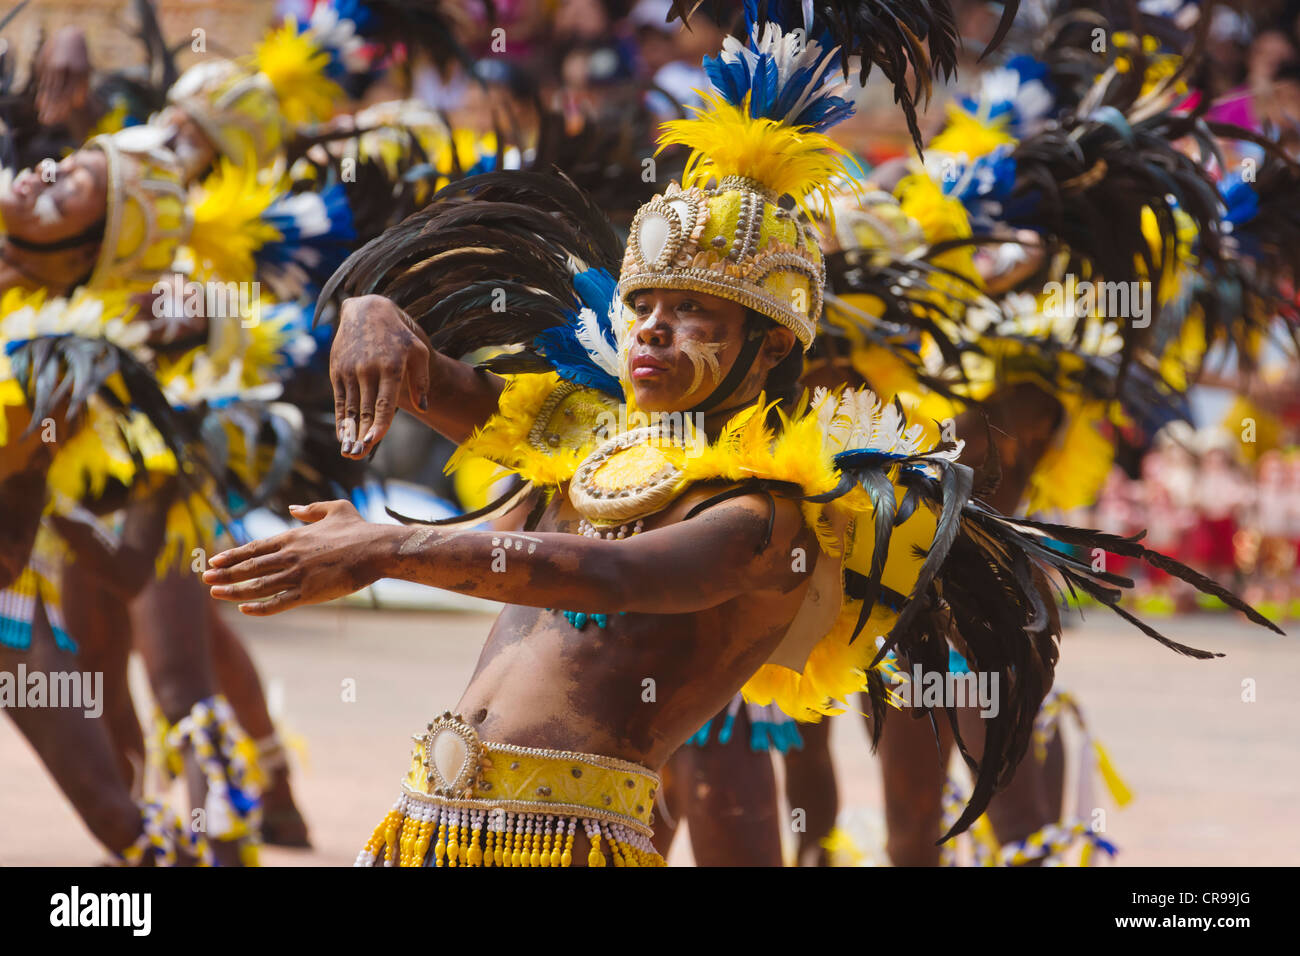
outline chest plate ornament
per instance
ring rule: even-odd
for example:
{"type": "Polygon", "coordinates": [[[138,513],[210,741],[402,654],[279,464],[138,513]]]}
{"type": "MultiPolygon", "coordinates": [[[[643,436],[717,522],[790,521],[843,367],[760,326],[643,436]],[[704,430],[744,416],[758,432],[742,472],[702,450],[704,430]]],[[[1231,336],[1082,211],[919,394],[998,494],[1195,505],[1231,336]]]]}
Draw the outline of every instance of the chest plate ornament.
{"type": "Polygon", "coordinates": [[[594,529],[622,524],[659,512],[680,495],[686,486],[678,461],[684,446],[661,427],[649,426],[631,430],[598,446],[578,467],[569,488],[570,502],[594,529]]]}

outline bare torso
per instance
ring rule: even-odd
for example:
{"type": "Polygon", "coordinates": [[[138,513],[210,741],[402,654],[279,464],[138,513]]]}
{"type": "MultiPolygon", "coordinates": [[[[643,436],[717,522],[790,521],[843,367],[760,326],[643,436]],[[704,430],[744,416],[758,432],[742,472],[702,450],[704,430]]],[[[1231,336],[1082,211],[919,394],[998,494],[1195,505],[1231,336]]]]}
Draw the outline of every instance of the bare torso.
{"type": "MultiPolygon", "coordinates": [[[[590,620],[580,631],[561,612],[580,609],[507,606],[494,625],[457,711],[490,741],[613,756],[656,769],[706,721],[715,715],[776,648],[804,598],[817,549],[810,532],[801,527],[795,541],[773,538],[768,547],[772,560],[790,561],[792,547],[803,547],[810,558],[806,579],[791,590],[753,590],[707,610],[686,614],[611,614],[604,628],[590,620]]],[[[691,489],[667,510],[645,521],[646,531],[681,521],[692,506],[720,489],[714,486],[691,489]]],[[[537,531],[577,533],[579,516],[562,493],[544,514],[537,531]]],[[[781,501],[778,508],[795,508],[793,502],[781,501]]]]}

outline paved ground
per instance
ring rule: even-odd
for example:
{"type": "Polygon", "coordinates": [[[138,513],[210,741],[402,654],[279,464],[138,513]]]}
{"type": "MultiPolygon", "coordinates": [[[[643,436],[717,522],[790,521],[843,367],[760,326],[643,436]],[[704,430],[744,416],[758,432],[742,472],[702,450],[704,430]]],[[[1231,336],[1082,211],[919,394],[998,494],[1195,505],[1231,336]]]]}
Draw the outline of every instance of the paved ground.
{"type": "MultiPolygon", "coordinates": [[[[1179,657],[1096,611],[1089,622],[1068,632],[1059,681],[1082,698],[1094,731],[1137,796],[1128,808],[1110,813],[1109,834],[1122,849],[1122,865],[1300,865],[1300,829],[1294,825],[1294,808],[1300,804],[1300,639],[1282,638],[1217,616],[1167,622],[1167,633],[1186,642],[1227,651],[1226,659],[1204,663],[1179,657]],[[1243,681],[1253,681],[1255,702],[1243,702],[1243,681]]],[[[491,618],[482,614],[387,612],[332,608],[303,610],[270,620],[239,620],[288,729],[306,740],[307,758],[298,767],[296,787],[317,847],[311,852],[266,851],[263,860],[270,865],[347,865],[391,803],[408,758],[411,734],[431,716],[454,703],[470,672],[491,618]],[[343,701],[348,687],[355,687],[355,702],[343,701]]],[[[10,722],[0,720],[0,865],[89,864],[103,857],[10,722]]],[[[840,718],[833,728],[846,819],[867,849],[879,817],[878,772],[857,718],[840,718]]],[[[670,862],[689,864],[689,851],[679,839],[670,862]]]]}

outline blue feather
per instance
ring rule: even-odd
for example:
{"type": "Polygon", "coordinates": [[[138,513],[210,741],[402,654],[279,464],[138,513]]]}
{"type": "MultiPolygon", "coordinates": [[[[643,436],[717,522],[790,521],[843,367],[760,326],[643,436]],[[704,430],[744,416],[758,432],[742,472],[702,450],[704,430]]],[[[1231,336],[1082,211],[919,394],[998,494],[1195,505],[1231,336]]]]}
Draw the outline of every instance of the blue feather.
{"type": "MultiPolygon", "coordinates": [[[[533,339],[532,346],[566,380],[602,391],[616,398],[622,398],[623,390],[618,378],[599,363],[578,337],[580,308],[565,312],[565,324],[547,329],[533,339]]],[[[573,276],[575,298],[580,307],[588,309],[595,315],[598,333],[611,350],[617,350],[616,339],[608,315],[609,306],[615,295],[617,281],[605,269],[593,268],[573,276]]]]}
{"type": "MultiPolygon", "coordinates": [[[[573,283],[578,297],[584,306],[593,310],[599,317],[607,316],[609,306],[614,297],[618,281],[608,272],[601,268],[592,268],[574,276],[573,283]]],[[[610,343],[614,344],[615,340],[611,329],[608,335],[610,343]]]]}
{"type": "Polygon", "coordinates": [[[563,378],[581,385],[599,390],[617,398],[622,398],[623,391],[618,379],[595,364],[588,352],[575,338],[571,327],[565,325],[547,329],[534,338],[532,345],[563,378]]]}
{"type": "Polygon", "coordinates": [[[1242,178],[1241,173],[1233,173],[1220,181],[1219,188],[1226,208],[1225,219],[1235,227],[1246,224],[1257,215],[1259,207],[1259,197],[1254,188],[1242,178]]]}
{"type": "Polygon", "coordinates": [[[259,271],[268,270],[270,282],[291,264],[303,270],[309,285],[322,286],[342,263],[351,250],[356,234],[346,194],[341,184],[335,183],[318,193],[302,193],[279,198],[269,206],[263,218],[281,233],[281,239],[266,244],[254,255],[259,271]]]}
{"type": "Polygon", "coordinates": [[[757,29],[758,5],[750,0],[745,4],[748,33],[748,45],[742,48],[732,40],[717,57],[705,57],[702,64],[713,86],[732,106],[743,106],[748,96],[748,113],[751,117],[771,119],[788,125],[822,132],[854,113],[853,103],[837,94],[838,85],[830,81],[843,61],[828,30],[814,20],[810,23],[811,4],[788,0],[766,3],[766,22],[781,29],[781,46],[773,47],[772,34],[757,29]],[[811,90],[820,91],[799,106],[801,99],[811,90]],[[790,72],[783,77],[779,60],[783,60],[790,72]],[[795,41],[791,32],[801,30],[802,38],[795,41]],[[800,52],[792,58],[796,42],[800,52]]]}
{"type": "Polygon", "coordinates": [[[721,55],[716,57],[704,56],[702,63],[705,72],[714,88],[732,105],[740,105],[751,86],[748,61],[742,58],[734,61],[724,60],[721,55]]]}

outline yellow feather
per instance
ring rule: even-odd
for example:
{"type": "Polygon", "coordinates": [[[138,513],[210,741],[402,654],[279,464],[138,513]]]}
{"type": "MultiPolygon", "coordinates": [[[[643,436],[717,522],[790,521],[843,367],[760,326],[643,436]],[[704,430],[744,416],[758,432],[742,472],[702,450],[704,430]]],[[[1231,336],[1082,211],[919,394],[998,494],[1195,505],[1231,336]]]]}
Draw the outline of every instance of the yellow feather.
{"type": "Polygon", "coordinates": [[[887,634],[897,617],[896,613],[879,606],[873,609],[863,630],[852,644],[849,640],[857,623],[861,602],[847,601],[830,632],[814,647],[801,674],[780,665],[765,664],[741,689],[745,699],[760,705],[775,703],[783,712],[797,719],[812,723],[845,711],[835,701],[846,701],[854,694],[867,688],[867,668],[877,652],[875,637],[887,634]]]}
{"type": "MultiPolygon", "coordinates": [[[[894,189],[903,211],[920,225],[928,242],[933,245],[946,240],[970,238],[972,233],[968,215],[960,200],[944,195],[939,185],[925,171],[905,176],[894,189]]],[[[974,265],[974,246],[961,246],[932,259],[935,264],[954,271],[982,288],[981,278],[974,265]]],[[[936,276],[931,281],[940,293],[951,285],[954,294],[968,293],[965,284],[943,276],[936,276]]]]}
{"type": "Polygon", "coordinates": [[[498,412],[458,448],[447,463],[445,470],[450,474],[473,457],[481,457],[512,470],[525,480],[543,486],[557,485],[569,480],[590,448],[577,449],[561,448],[544,452],[533,448],[528,440],[529,432],[543,404],[560,382],[558,373],[507,375],[507,384],[499,399],[498,412]]]}
{"type": "Polygon", "coordinates": [[[24,393],[16,381],[12,379],[2,379],[0,383],[0,449],[8,444],[8,421],[12,413],[15,424],[14,432],[19,432],[25,427],[30,418],[24,393]],[[13,413],[8,412],[9,407],[18,410],[13,413]]]}
{"type": "Polygon", "coordinates": [[[217,169],[199,188],[198,200],[193,207],[193,224],[188,244],[194,255],[197,269],[202,278],[218,277],[227,281],[250,281],[254,274],[254,253],[268,242],[282,238],[281,233],[261,218],[277,194],[273,183],[260,183],[254,165],[237,164],[223,157],[217,169]]]}
{"type": "Polygon", "coordinates": [[[197,548],[206,548],[216,537],[218,522],[216,517],[210,510],[201,494],[194,493],[173,503],[166,517],[164,543],[156,559],[155,566],[156,575],[161,579],[173,569],[183,572],[190,570],[192,552],[197,548]]]}
{"type": "Polygon", "coordinates": [[[329,54],[317,44],[310,32],[299,33],[296,22],[291,18],[281,27],[272,31],[256,45],[254,59],[256,67],[272,84],[285,119],[293,126],[305,126],[320,122],[332,116],[335,104],[344,97],[341,87],[323,73],[329,63],[329,54]]]}
{"type": "Polygon", "coordinates": [[[1006,131],[1010,116],[1004,115],[985,119],[971,114],[956,104],[950,102],[946,107],[947,123],[942,131],[929,143],[929,148],[936,151],[964,155],[971,159],[982,157],[1002,145],[1014,144],[1017,140],[1006,131]]]}
{"type": "Polygon", "coordinates": [[[1055,393],[1065,407],[1065,424],[1051,447],[1036,466],[1030,478],[1028,514],[1051,510],[1069,510],[1094,505],[1114,462],[1114,442],[1101,433],[1101,429],[1108,419],[1105,401],[1084,401],[1077,395],[1055,393]]]}
{"type": "Polygon", "coordinates": [[[740,108],[727,102],[719,93],[700,93],[706,105],[694,109],[696,117],[663,123],[659,140],[660,149],[670,145],[685,145],[692,150],[683,175],[683,186],[704,185],[727,176],[744,176],[761,183],[780,195],[791,195],[802,213],[812,216],[813,209],[806,200],[814,195],[820,196],[823,213],[832,209],[831,180],[849,175],[845,161],[849,154],[829,137],[802,127],[791,127],[769,119],[748,116],[748,96],[740,108]]]}

